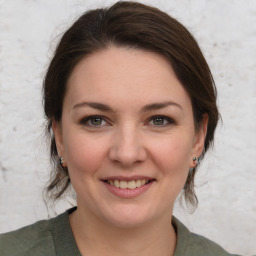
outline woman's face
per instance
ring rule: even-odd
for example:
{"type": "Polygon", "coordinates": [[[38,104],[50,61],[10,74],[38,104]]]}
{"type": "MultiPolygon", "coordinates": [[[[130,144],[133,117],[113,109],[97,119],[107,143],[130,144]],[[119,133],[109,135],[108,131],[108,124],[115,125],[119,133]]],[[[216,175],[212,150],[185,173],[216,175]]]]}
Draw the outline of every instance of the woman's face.
{"type": "Polygon", "coordinates": [[[68,169],[72,184],[77,194],[78,209],[95,219],[121,227],[132,227],[148,223],[163,217],[170,218],[174,202],[184,185],[188,174],[189,168],[194,167],[193,157],[201,154],[203,147],[206,130],[207,118],[203,122],[200,131],[195,132],[191,102],[189,97],[181,84],[176,77],[171,65],[161,56],[155,53],[140,50],[111,47],[105,50],[93,54],[83,59],[74,69],[68,81],[66,94],[64,99],[62,120],[60,124],[53,124],[59,156],[63,157],[68,169]]]}

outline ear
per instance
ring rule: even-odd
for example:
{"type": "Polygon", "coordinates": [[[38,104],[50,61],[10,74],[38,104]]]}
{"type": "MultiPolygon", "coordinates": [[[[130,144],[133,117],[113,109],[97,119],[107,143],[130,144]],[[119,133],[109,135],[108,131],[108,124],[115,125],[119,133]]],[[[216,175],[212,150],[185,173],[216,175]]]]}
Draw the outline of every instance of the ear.
{"type": "Polygon", "coordinates": [[[64,158],[65,156],[65,152],[63,142],[63,138],[61,124],[58,122],[54,120],[52,122],[52,127],[54,135],[56,145],[58,154],[58,156],[64,158]]]}
{"type": "MultiPolygon", "coordinates": [[[[197,130],[195,134],[194,142],[193,147],[192,154],[193,154],[191,158],[196,157],[198,158],[202,153],[204,149],[204,144],[207,133],[208,119],[209,119],[208,114],[204,114],[201,122],[200,125],[197,130]]],[[[193,162],[191,168],[192,167],[195,167],[193,162]]],[[[194,161],[190,161],[192,162],[194,161]]]]}

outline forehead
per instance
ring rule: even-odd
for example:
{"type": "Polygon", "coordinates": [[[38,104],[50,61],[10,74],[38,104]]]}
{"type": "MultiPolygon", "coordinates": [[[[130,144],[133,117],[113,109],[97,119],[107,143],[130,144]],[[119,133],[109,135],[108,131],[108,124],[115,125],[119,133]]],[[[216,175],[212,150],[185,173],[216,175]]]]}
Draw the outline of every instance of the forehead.
{"type": "Polygon", "coordinates": [[[169,62],[162,56],[152,52],[134,49],[111,47],[110,48],[97,52],[87,56],[78,63],[74,69],[68,81],[67,95],[73,101],[91,100],[104,101],[119,102],[123,104],[134,103],[134,101],[147,104],[150,101],[156,102],[161,101],[174,100],[178,101],[182,104],[190,103],[190,100],[184,88],[177,78],[169,62]]]}

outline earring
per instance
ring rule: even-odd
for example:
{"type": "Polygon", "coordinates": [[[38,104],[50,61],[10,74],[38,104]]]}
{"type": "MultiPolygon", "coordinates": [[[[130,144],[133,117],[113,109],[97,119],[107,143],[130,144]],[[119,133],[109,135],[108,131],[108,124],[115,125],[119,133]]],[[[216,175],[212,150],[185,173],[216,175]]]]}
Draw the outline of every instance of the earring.
{"type": "Polygon", "coordinates": [[[199,166],[199,157],[198,159],[195,155],[195,157],[193,157],[193,161],[197,167],[198,164],[199,166]]]}
{"type": "Polygon", "coordinates": [[[64,168],[63,164],[64,162],[64,160],[61,156],[59,159],[59,162],[62,168],[64,168]]]}

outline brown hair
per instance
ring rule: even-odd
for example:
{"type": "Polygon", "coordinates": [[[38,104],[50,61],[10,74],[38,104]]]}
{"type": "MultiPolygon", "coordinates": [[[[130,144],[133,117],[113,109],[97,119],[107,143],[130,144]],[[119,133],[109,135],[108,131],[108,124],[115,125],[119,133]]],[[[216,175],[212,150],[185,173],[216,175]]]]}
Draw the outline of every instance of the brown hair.
{"type": "MultiPolygon", "coordinates": [[[[197,130],[205,113],[209,116],[208,128],[204,146],[204,150],[201,159],[213,141],[215,129],[218,121],[219,115],[216,103],[216,88],[210,70],[204,57],[196,41],[186,28],[173,18],[156,8],[139,3],[126,1],[121,1],[108,8],[97,9],[86,12],[64,33],[57,47],[46,74],[43,86],[44,99],[44,111],[48,122],[47,127],[47,131],[51,138],[51,157],[54,166],[48,186],[47,191],[52,198],[56,199],[60,197],[70,185],[70,180],[68,174],[68,169],[60,167],[54,136],[52,132],[52,120],[61,121],[63,100],[65,93],[67,80],[74,68],[81,59],[88,55],[100,50],[105,49],[110,45],[121,47],[127,47],[147,50],[158,53],[168,59],[178,78],[187,92],[191,100],[195,125],[197,130]]],[[[193,205],[197,205],[197,199],[194,190],[194,177],[197,169],[195,168],[189,172],[184,189],[185,200],[193,205]]]]}

